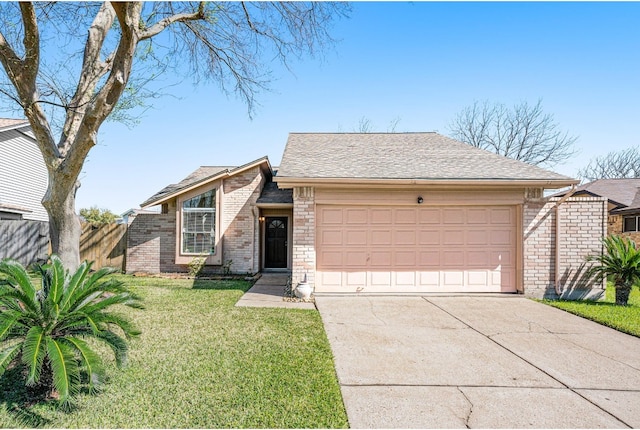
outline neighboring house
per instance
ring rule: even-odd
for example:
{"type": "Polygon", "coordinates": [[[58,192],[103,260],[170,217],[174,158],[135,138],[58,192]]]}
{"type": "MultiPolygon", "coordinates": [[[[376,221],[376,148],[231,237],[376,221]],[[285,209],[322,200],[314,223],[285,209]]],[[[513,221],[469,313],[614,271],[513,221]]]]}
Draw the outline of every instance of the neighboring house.
{"type": "Polygon", "coordinates": [[[48,186],[48,176],[46,167],[29,124],[26,120],[0,118],[0,219],[9,220],[27,220],[48,221],[48,215],[41,202],[48,186]]]}
{"type": "Polygon", "coordinates": [[[578,186],[575,191],[574,196],[596,196],[608,199],[608,226],[607,230],[608,234],[616,234],[629,237],[640,244],[640,179],[601,179],[578,186]]]}
{"type": "Polygon", "coordinates": [[[132,208],[121,214],[120,218],[116,219],[116,223],[119,224],[124,224],[128,225],[131,224],[137,215],[143,213],[156,213],[156,211],[143,210],[139,209],[132,208]]]}
{"type": "Polygon", "coordinates": [[[0,118],[0,259],[8,257],[15,259],[26,265],[45,258],[47,254],[49,234],[48,215],[41,202],[46,192],[48,183],[48,175],[46,167],[29,124],[26,120],[0,118]]]}
{"type": "Polygon", "coordinates": [[[598,197],[543,198],[544,189],[557,189],[577,184],[577,180],[476,148],[435,133],[290,133],[279,170],[273,169],[266,157],[238,167],[202,167],[179,183],[164,188],[141,205],[143,209],[161,205],[161,215],[139,214],[130,226],[127,272],[183,272],[196,256],[207,255],[208,270],[219,271],[225,264],[235,273],[254,273],[265,270],[291,270],[293,286],[305,279],[315,286],[315,293],[518,292],[537,297],[564,294],[595,286],[584,277],[584,256],[600,252],[606,222],[605,199],[598,197]]]}

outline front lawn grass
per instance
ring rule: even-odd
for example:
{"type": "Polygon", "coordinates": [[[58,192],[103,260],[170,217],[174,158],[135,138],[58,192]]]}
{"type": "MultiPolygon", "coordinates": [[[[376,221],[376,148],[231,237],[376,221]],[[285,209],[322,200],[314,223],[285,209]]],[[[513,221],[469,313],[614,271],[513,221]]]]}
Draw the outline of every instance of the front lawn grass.
{"type": "Polygon", "coordinates": [[[610,327],[629,334],[640,337],[640,290],[636,287],[632,288],[628,306],[621,306],[615,305],[615,291],[613,286],[609,285],[606,290],[605,300],[600,302],[586,301],[546,300],[542,302],[610,327]]]}
{"type": "Polygon", "coordinates": [[[94,396],[82,394],[71,411],[62,410],[51,403],[28,404],[23,387],[16,384],[15,374],[7,373],[0,381],[0,427],[113,428],[343,428],[348,426],[330,348],[319,315],[316,311],[256,308],[235,308],[234,304],[250,286],[245,281],[197,281],[120,276],[134,291],[143,297],[145,310],[123,309],[142,331],[142,335],[131,343],[128,367],[121,371],[116,370],[108,352],[102,357],[109,357],[108,381],[102,392],[94,396]]]}

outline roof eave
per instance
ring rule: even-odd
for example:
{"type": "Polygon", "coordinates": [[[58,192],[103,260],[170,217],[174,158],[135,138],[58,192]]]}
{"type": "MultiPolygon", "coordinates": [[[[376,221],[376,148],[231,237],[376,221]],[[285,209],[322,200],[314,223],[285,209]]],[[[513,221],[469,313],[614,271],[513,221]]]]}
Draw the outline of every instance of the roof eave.
{"type": "Polygon", "coordinates": [[[233,169],[226,169],[213,175],[193,183],[188,186],[179,189],[158,199],[144,202],[140,205],[141,209],[145,209],[162,204],[174,198],[179,195],[197,188],[219,179],[233,176],[256,166],[266,163],[267,167],[265,170],[272,173],[272,168],[267,156],[265,156],[258,159],[233,169]]]}
{"type": "Polygon", "coordinates": [[[610,213],[614,215],[628,215],[638,213],[640,213],[640,208],[636,207],[628,208],[630,207],[625,207],[621,208],[616,208],[611,210],[610,213]]]}
{"type": "Polygon", "coordinates": [[[0,127],[0,133],[3,132],[15,129],[22,128],[30,126],[30,123],[27,121],[23,121],[25,122],[9,125],[2,127],[0,127]]]}
{"type": "Polygon", "coordinates": [[[288,209],[293,208],[293,203],[263,203],[257,202],[255,206],[259,208],[270,209],[288,209]]]}
{"type": "Polygon", "coordinates": [[[555,189],[578,184],[579,180],[569,178],[565,179],[485,179],[481,178],[475,179],[389,179],[367,178],[315,178],[289,177],[277,176],[278,187],[287,188],[298,186],[327,186],[346,187],[356,185],[363,185],[387,187],[408,186],[422,185],[425,186],[477,186],[516,187],[542,187],[551,189],[555,189]]]}

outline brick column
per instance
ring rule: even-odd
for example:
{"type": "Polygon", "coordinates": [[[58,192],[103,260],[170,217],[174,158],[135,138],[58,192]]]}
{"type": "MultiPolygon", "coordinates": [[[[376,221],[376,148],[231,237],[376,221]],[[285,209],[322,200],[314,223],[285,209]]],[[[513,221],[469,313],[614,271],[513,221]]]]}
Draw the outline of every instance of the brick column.
{"type": "Polygon", "coordinates": [[[292,282],[292,287],[303,281],[305,274],[307,277],[307,282],[314,287],[315,279],[316,258],[315,249],[315,212],[314,187],[295,187],[293,191],[293,199],[294,203],[293,212],[293,241],[292,282]]]}
{"type": "Polygon", "coordinates": [[[559,207],[559,241],[556,236],[557,213],[555,207],[560,198],[538,199],[526,200],[523,213],[524,293],[528,296],[540,298],[545,297],[556,298],[555,283],[557,278],[562,297],[596,297],[601,294],[603,285],[588,278],[586,272],[589,266],[585,260],[586,256],[599,254],[602,250],[602,239],[606,233],[607,225],[607,210],[606,199],[599,197],[574,196],[563,202],[559,207]],[[558,263],[559,273],[556,274],[556,243],[558,243],[558,263]]]}

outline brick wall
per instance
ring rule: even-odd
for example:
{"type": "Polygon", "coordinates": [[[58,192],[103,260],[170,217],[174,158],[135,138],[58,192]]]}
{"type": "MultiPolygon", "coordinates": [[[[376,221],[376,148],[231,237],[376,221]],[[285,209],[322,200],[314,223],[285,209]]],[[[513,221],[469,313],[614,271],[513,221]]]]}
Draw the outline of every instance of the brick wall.
{"type": "Polygon", "coordinates": [[[223,205],[221,222],[222,236],[221,235],[223,253],[222,258],[223,264],[232,259],[231,269],[232,273],[257,273],[259,268],[260,232],[258,210],[255,205],[263,187],[264,179],[259,166],[253,168],[224,180],[223,187],[224,194],[222,203],[223,205]]]}
{"type": "MultiPolygon", "coordinates": [[[[599,197],[572,197],[559,206],[559,287],[562,297],[592,296],[602,294],[602,284],[587,279],[585,274],[587,267],[585,256],[602,252],[601,240],[607,232],[607,219],[606,200],[599,197]]],[[[538,297],[557,297],[554,284],[556,277],[556,204],[560,198],[529,200],[525,202],[523,213],[524,249],[524,291],[527,296],[538,297]]]]}
{"type": "MultiPolygon", "coordinates": [[[[260,194],[264,179],[258,166],[224,180],[220,223],[221,229],[222,263],[232,260],[230,268],[232,273],[255,273],[259,271],[259,221],[255,204],[260,194]]],[[[127,273],[138,272],[154,273],[189,272],[186,264],[176,265],[176,219],[175,206],[172,206],[168,214],[138,214],[129,227],[129,232],[126,269],[127,273]]],[[[202,273],[217,273],[222,271],[222,266],[205,266],[202,273]]]]}
{"type": "Polygon", "coordinates": [[[315,200],[313,187],[295,187],[293,191],[293,199],[294,203],[293,212],[293,240],[292,285],[295,286],[304,280],[305,274],[307,277],[307,282],[313,286],[315,281],[316,254],[315,253],[315,200]]]}
{"type": "Polygon", "coordinates": [[[126,265],[126,273],[141,272],[150,273],[173,272],[185,272],[187,267],[175,265],[176,224],[175,212],[171,210],[170,214],[138,214],[129,226],[126,265]]]}
{"type": "Polygon", "coordinates": [[[608,215],[608,226],[607,231],[609,235],[614,234],[619,235],[624,237],[628,237],[638,244],[640,244],[640,232],[623,232],[623,215],[608,215]]]}

